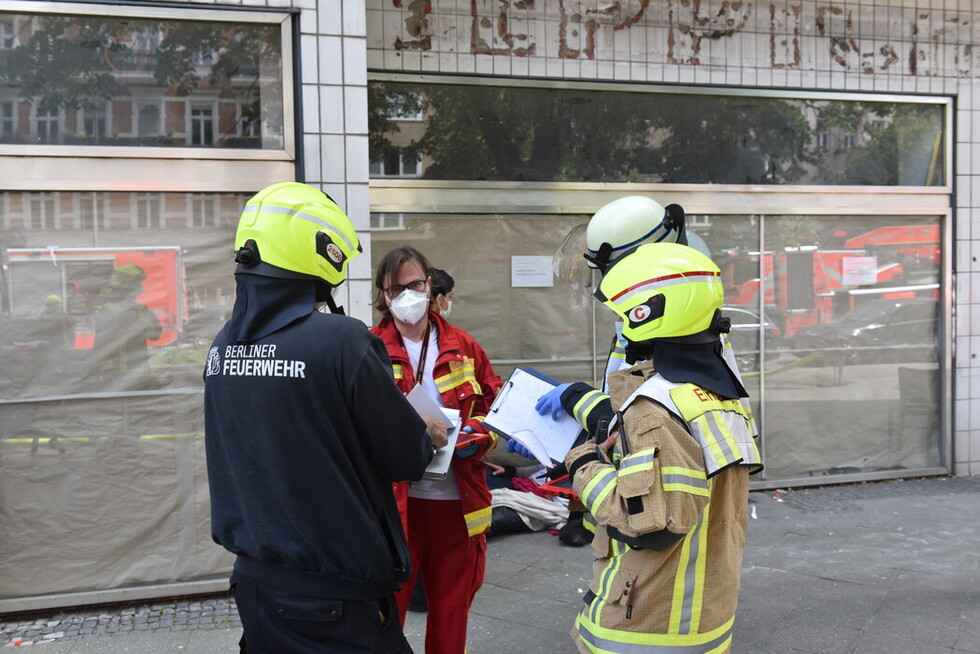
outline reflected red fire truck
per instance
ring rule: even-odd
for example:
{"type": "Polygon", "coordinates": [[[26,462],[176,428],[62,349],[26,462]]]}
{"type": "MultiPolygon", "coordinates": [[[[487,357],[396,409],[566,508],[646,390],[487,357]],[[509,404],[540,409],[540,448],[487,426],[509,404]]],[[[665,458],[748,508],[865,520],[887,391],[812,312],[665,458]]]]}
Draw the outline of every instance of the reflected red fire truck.
{"type": "Polygon", "coordinates": [[[149,346],[162,346],[174,342],[178,337],[186,320],[185,281],[180,246],[146,248],[132,247],[108,248],[11,248],[6,251],[7,310],[15,315],[38,311],[45,299],[54,295],[62,299],[65,311],[72,317],[75,325],[74,349],[91,349],[94,343],[93,316],[98,308],[114,268],[129,264],[137,266],[145,273],[141,293],[135,298],[152,310],[164,328],[159,338],[148,342],[149,346]]]}
{"type": "Polygon", "coordinates": [[[774,252],[728,250],[716,256],[725,289],[726,304],[742,306],[758,311],[759,294],[765,280],[765,304],[783,319],[783,335],[789,336],[801,328],[820,323],[828,323],[852,308],[864,298],[894,298],[920,296],[938,297],[938,284],[932,279],[917,285],[910,273],[925,271],[934,273],[940,257],[939,226],[916,225],[880,228],[845,241],[845,249],[825,249],[815,246],[794,247],[774,252]]]}

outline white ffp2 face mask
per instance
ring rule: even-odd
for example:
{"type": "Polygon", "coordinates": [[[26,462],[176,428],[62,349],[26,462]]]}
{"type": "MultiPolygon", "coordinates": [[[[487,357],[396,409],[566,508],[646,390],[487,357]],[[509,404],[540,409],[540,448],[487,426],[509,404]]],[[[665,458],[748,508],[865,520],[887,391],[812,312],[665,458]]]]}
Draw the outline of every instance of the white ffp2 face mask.
{"type": "Polygon", "coordinates": [[[417,324],[426,313],[429,305],[428,293],[406,289],[393,300],[389,302],[390,309],[395,317],[404,322],[412,325],[417,324]]]}
{"type": "Polygon", "coordinates": [[[452,300],[446,300],[446,304],[445,308],[441,312],[442,317],[447,317],[450,315],[452,307],[452,300]]]}

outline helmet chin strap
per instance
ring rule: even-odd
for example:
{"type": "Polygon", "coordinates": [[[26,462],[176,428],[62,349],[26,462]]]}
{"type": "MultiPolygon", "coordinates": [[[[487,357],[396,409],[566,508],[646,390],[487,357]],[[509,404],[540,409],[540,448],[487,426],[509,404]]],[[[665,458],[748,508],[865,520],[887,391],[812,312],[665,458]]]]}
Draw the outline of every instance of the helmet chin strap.
{"type": "Polygon", "coordinates": [[[587,253],[583,254],[584,258],[598,269],[600,274],[604,274],[609,264],[609,260],[613,249],[611,244],[607,242],[603,242],[594,256],[587,253]]]}
{"type": "Polygon", "coordinates": [[[344,308],[336,303],[332,295],[332,290],[334,288],[323,282],[316,282],[316,302],[325,302],[327,306],[332,314],[342,315],[346,315],[344,308]]]}

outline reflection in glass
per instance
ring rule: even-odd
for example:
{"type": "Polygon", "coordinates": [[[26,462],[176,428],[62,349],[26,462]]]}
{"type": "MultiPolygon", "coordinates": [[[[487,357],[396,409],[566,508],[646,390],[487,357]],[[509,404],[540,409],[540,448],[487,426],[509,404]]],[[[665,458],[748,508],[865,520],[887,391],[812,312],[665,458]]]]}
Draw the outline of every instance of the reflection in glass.
{"type": "MultiPolygon", "coordinates": [[[[450,180],[559,181],[677,183],[884,185],[934,186],[944,184],[944,106],[937,104],[798,99],[549,88],[374,82],[369,87],[369,122],[372,161],[383,162],[392,150],[421,157],[422,178],[450,180]]],[[[395,175],[390,166],[383,171],[377,166],[372,174],[395,175]]]]}
{"type": "Polygon", "coordinates": [[[742,219],[713,218],[704,234],[722,271],[728,312],[734,316],[749,310],[754,317],[764,310],[766,327],[752,339],[740,338],[733,328],[732,342],[740,362],[764,354],[755,370],[747,365],[741,370],[750,382],[765,377],[763,433],[767,463],[766,479],[778,479],[921,468],[942,465],[939,374],[942,321],[940,297],[940,226],[937,217],[881,216],[765,216],[766,252],[759,252],[753,238],[747,243],[742,219]],[[761,336],[766,347],[757,348],[761,336]]]}
{"type": "Polygon", "coordinates": [[[282,47],[280,25],[139,18],[122,18],[19,13],[3,13],[0,21],[12,34],[0,51],[0,137],[3,143],[44,144],[283,149],[284,145],[282,47]],[[196,103],[205,99],[206,110],[196,103]]]}
{"type": "Polygon", "coordinates": [[[202,373],[209,345],[229,314],[234,295],[233,262],[228,254],[246,194],[28,193],[0,193],[0,433],[0,599],[224,576],[230,560],[212,544],[207,527],[207,494],[201,403],[202,373]],[[114,552],[107,566],[105,551],[114,552]]]}

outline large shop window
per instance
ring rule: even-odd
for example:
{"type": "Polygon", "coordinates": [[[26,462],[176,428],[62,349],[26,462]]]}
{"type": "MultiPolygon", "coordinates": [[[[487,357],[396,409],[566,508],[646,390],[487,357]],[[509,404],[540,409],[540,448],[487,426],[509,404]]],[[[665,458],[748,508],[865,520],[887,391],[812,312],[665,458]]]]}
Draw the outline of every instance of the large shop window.
{"type": "Polygon", "coordinates": [[[246,194],[112,193],[36,193],[0,192],[0,336],[0,470],[0,599],[208,578],[227,568],[228,556],[210,541],[201,403],[201,382],[209,344],[230,314],[234,296],[233,263],[228,254],[246,194]],[[56,229],[60,246],[50,247],[56,229]]]}
{"type": "MultiPolygon", "coordinates": [[[[755,479],[767,483],[826,483],[943,472],[949,469],[950,395],[950,99],[862,94],[777,94],[741,89],[651,88],[647,85],[544,83],[535,89],[498,80],[427,77],[420,81],[378,74],[371,85],[372,149],[379,161],[390,148],[419,157],[419,179],[372,178],[372,254],[375,264],[393,246],[410,242],[457,279],[452,320],[477,337],[505,378],[517,366],[532,366],[560,380],[600,382],[614,329],[612,313],[592,299],[593,273],[562,256],[563,239],[603,204],[624,195],[639,194],[686,207],[690,244],[708,253],[721,269],[732,345],[753,405],[768,468],[755,479]],[[523,284],[521,266],[529,260],[539,274],[552,263],[554,275],[523,284]]],[[[563,254],[583,252],[585,242],[565,242],[563,254]]]]}
{"type": "MultiPolygon", "coordinates": [[[[895,474],[940,466],[946,461],[940,418],[944,314],[941,289],[941,223],[936,216],[775,215],[767,216],[701,215],[691,237],[720,267],[725,288],[725,314],[732,319],[731,341],[762,432],[767,460],[766,479],[813,479],[827,481],[841,474],[895,474]]],[[[502,215],[402,214],[393,222],[391,214],[374,214],[372,234],[372,262],[375,267],[387,251],[404,243],[412,244],[456,279],[452,320],[479,340],[504,379],[519,365],[533,367],[561,381],[590,380],[601,373],[614,331],[613,314],[591,297],[593,279],[583,268],[567,283],[557,278],[551,286],[523,286],[513,265],[523,257],[540,257],[549,268],[557,240],[589,215],[502,215]]]]}
{"type": "Polygon", "coordinates": [[[393,146],[422,157],[424,178],[436,180],[478,180],[721,184],[936,186],[945,185],[944,106],[868,98],[852,101],[821,99],[758,97],[728,92],[694,94],[626,91],[612,85],[599,89],[378,81],[369,86],[373,160],[383,161],[386,149],[393,146]]]}

